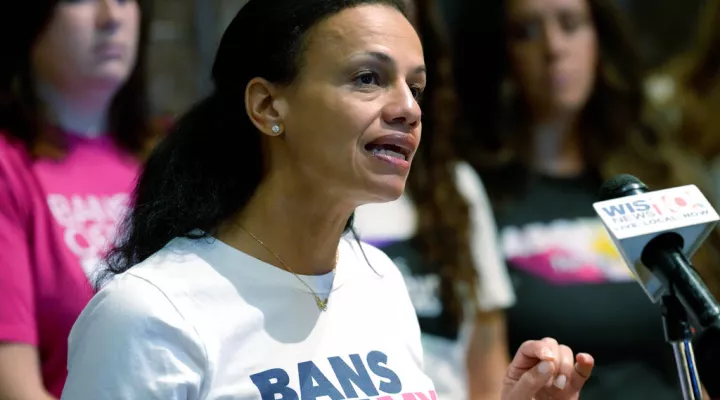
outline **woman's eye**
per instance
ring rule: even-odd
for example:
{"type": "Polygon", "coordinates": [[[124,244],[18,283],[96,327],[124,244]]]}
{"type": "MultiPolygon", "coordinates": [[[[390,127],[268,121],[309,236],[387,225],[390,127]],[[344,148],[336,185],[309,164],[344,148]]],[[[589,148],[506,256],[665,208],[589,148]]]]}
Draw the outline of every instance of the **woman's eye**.
{"type": "Polygon", "coordinates": [[[354,79],[356,83],[362,86],[375,85],[379,85],[379,79],[376,73],[367,71],[369,72],[364,72],[357,75],[354,79]]]}
{"type": "Polygon", "coordinates": [[[410,89],[413,96],[418,102],[421,101],[423,93],[423,89],[418,87],[411,87],[410,89]]]}

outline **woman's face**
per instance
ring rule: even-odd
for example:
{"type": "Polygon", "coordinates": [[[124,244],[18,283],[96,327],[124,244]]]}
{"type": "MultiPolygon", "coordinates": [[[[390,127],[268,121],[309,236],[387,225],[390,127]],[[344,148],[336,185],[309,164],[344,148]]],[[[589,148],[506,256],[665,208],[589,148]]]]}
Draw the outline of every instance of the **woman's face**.
{"type": "Polygon", "coordinates": [[[276,102],[284,129],[284,140],[270,140],[272,158],[278,163],[276,155],[281,153],[283,168],[289,164],[294,174],[302,174],[303,182],[320,183],[327,193],[349,198],[355,205],[393,200],[402,194],[414,152],[419,144],[421,132],[421,112],[418,99],[424,88],[426,76],[421,43],[413,27],[401,13],[390,7],[379,5],[367,5],[344,10],[319,24],[311,30],[298,77],[295,83],[284,89],[276,102]],[[271,146],[284,146],[280,150],[271,146]]]}
{"type": "Polygon", "coordinates": [[[136,0],[61,0],[55,8],[51,21],[39,38],[33,50],[32,61],[34,72],[41,81],[62,90],[72,90],[76,88],[117,88],[126,80],[135,66],[140,30],[140,10],[136,0]]]}
{"type": "Polygon", "coordinates": [[[593,90],[598,60],[598,46],[596,32],[587,0],[508,0],[508,48],[513,72],[521,91],[536,118],[552,118],[559,114],[578,112],[583,108],[593,90]]]}

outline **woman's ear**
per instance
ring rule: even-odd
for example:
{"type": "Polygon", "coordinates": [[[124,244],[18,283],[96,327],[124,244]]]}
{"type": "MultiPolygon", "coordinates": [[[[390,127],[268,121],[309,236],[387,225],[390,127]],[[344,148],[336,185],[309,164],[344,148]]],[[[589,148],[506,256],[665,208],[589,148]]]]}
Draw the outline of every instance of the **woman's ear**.
{"type": "Polygon", "coordinates": [[[260,78],[254,78],[248,83],[245,93],[245,101],[246,111],[250,119],[261,133],[271,136],[280,136],[284,131],[284,127],[283,120],[287,112],[286,102],[280,96],[280,92],[276,86],[264,79],[260,78]]]}

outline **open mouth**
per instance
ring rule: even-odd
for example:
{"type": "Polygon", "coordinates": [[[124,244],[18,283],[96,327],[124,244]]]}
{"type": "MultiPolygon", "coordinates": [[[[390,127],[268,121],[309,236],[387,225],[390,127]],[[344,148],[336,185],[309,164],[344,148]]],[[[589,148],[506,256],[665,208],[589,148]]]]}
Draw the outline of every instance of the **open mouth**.
{"type": "Polygon", "coordinates": [[[408,161],[410,151],[397,145],[391,144],[384,144],[370,143],[365,146],[365,149],[373,155],[378,156],[384,156],[402,160],[404,161],[408,161]]]}
{"type": "Polygon", "coordinates": [[[408,168],[410,159],[417,147],[416,139],[410,134],[395,133],[379,137],[364,146],[366,151],[377,159],[404,168],[408,168]]]}

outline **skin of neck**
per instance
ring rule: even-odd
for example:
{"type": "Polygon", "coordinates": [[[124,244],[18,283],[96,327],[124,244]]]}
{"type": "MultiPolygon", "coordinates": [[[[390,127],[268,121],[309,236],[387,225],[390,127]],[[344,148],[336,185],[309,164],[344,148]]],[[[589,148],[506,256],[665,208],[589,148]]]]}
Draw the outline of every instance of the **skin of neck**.
{"type": "Polygon", "coordinates": [[[335,268],[336,254],[341,237],[348,220],[357,205],[344,198],[322,183],[322,179],[303,179],[290,166],[269,173],[239,217],[220,228],[218,239],[235,248],[276,267],[302,275],[322,275],[330,272],[335,268]],[[263,242],[267,247],[263,246],[244,230],[246,230],[263,242]]]}
{"type": "Polygon", "coordinates": [[[571,115],[557,115],[549,117],[535,119],[529,130],[531,142],[531,150],[530,159],[532,168],[539,172],[553,176],[562,177],[569,177],[579,175],[586,166],[582,154],[579,126],[579,115],[576,113],[571,115]]]}
{"type": "Polygon", "coordinates": [[[83,88],[77,87],[72,90],[63,90],[44,82],[39,82],[36,86],[36,91],[50,122],[68,132],[75,135],[90,138],[98,137],[104,135],[108,129],[108,111],[116,90],[109,88],[83,88]]]}

